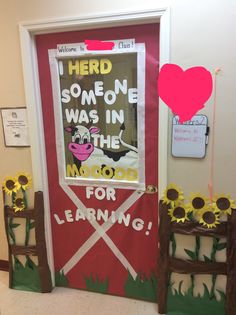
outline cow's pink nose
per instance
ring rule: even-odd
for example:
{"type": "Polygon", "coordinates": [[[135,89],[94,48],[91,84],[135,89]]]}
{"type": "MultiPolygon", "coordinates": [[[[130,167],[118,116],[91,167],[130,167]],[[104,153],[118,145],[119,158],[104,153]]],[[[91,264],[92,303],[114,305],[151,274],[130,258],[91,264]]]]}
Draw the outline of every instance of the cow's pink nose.
{"type": "Polygon", "coordinates": [[[68,146],[73,150],[77,150],[81,148],[82,150],[82,147],[84,151],[89,150],[93,147],[92,146],[91,144],[85,144],[87,145],[83,144],[72,143],[68,146]]]}

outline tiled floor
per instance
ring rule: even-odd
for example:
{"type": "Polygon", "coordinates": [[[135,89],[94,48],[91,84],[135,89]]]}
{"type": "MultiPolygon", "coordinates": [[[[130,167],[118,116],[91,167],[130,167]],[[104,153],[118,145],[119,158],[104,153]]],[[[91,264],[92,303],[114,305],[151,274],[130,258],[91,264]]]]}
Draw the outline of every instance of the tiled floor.
{"type": "Polygon", "coordinates": [[[0,314],[3,315],[119,315],[158,315],[157,310],[157,305],[152,303],[144,302],[130,299],[111,296],[71,289],[59,288],[55,288],[52,293],[47,294],[43,294],[11,290],[8,287],[8,273],[0,271],[0,314]]]}

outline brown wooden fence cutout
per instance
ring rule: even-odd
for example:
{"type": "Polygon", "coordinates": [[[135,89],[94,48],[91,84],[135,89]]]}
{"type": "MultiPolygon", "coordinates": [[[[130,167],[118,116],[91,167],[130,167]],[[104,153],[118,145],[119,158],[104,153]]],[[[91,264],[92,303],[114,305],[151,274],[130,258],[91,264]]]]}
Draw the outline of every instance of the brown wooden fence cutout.
{"type": "Polygon", "coordinates": [[[169,279],[171,272],[174,272],[182,274],[207,274],[226,275],[227,279],[226,292],[226,315],[236,315],[236,210],[232,211],[232,215],[228,216],[228,222],[221,222],[221,224],[214,228],[208,229],[196,222],[187,222],[181,223],[171,222],[171,219],[168,213],[169,206],[165,204],[161,201],[159,205],[159,216],[160,220],[159,227],[159,248],[160,252],[158,272],[158,310],[160,314],[167,314],[168,287],[169,279]],[[210,237],[215,237],[219,238],[226,237],[227,241],[226,262],[215,262],[193,261],[185,260],[172,257],[169,255],[170,239],[172,233],[187,235],[210,237]]]}
{"type": "Polygon", "coordinates": [[[43,193],[39,191],[35,193],[34,205],[34,209],[25,209],[22,211],[15,212],[14,209],[7,205],[4,206],[4,212],[5,226],[7,237],[9,253],[9,288],[20,288],[32,291],[36,291],[44,293],[52,291],[52,286],[50,270],[48,264],[45,238],[44,219],[44,210],[43,193]],[[29,224],[25,227],[35,228],[35,233],[36,245],[28,245],[28,239],[24,245],[18,245],[14,235],[11,230],[19,224],[12,223],[14,218],[22,218],[27,219],[29,224]],[[24,255],[28,262],[27,269],[21,263],[17,257],[19,255],[24,255]],[[27,275],[27,270],[29,271],[29,287],[31,288],[27,288],[27,284],[19,283],[19,279],[24,279],[27,275]],[[38,256],[38,265],[35,265],[29,256],[38,256]],[[33,285],[36,278],[38,281],[38,285],[33,285]],[[14,285],[16,281],[15,277],[18,277],[18,284],[14,285]]]}

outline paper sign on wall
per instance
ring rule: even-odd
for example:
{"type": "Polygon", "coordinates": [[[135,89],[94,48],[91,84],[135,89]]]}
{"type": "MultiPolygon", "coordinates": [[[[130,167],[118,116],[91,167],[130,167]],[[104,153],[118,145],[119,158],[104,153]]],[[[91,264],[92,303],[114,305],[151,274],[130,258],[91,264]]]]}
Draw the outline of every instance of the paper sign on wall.
{"type": "Polygon", "coordinates": [[[206,145],[208,142],[208,132],[209,128],[207,127],[208,123],[208,118],[204,115],[194,115],[192,119],[182,124],[179,121],[179,116],[174,116],[172,122],[172,155],[175,157],[203,158],[205,157],[206,151],[206,145]]]}

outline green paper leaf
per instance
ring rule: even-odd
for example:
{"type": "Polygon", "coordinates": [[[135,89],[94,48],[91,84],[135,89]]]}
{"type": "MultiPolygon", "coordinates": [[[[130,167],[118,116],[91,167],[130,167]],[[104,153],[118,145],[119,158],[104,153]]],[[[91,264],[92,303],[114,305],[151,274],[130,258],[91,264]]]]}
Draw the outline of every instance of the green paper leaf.
{"type": "Polygon", "coordinates": [[[193,296],[193,289],[194,289],[192,285],[187,291],[187,295],[192,296],[193,296]]]}
{"type": "Polygon", "coordinates": [[[216,274],[212,274],[212,286],[210,294],[210,298],[212,299],[216,299],[215,292],[215,288],[216,284],[217,276],[216,274]]]}
{"type": "Polygon", "coordinates": [[[20,260],[15,256],[14,259],[15,260],[14,269],[15,270],[19,269],[24,268],[24,267],[20,260]]]}
{"type": "Polygon", "coordinates": [[[224,243],[220,243],[216,245],[217,252],[218,251],[220,251],[226,248],[227,244],[226,242],[224,243]]]}
{"type": "MultiPolygon", "coordinates": [[[[128,272],[127,279],[125,284],[124,285],[125,296],[130,297],[138,299],[147,300],[152,302],[156,302],[157,300],[157,278],[155,273],[151,274],[151,276],[143,275],[138,274],[135,279],[131,276],[129,270],[128,272]]],[[[106,287],[108,287],[109,281],[104,280],[106,281],[106,287]]]]}
{"type": "Polygon", "coordinates": [[[204,290],[204,295],[203,296],[209,299],[210,299],[210,293],[208,288],[206,284],[204,283],[203,282],[204,290]]]}
{"type": "Polygon", "coordinates": [[[186,249],[184,249],[185,253],[194,261],[197,260],[196,253],[190,250],[186,249]]]}
{"type": "Polygon", "coordinates": [[[192,296],[191,292],[186,292],[185,296],[179,295],[175,295],[174,292],[169,290],[168,293],[168,303],[167,314],[170,315],[225,315],[225,300],[218,301],[215,299],[210,299],[206,297],[200,296],[199,294],[196,296],[192,296]]]}
{"type": "MultiPolygon", "coordinates": [[[[107,292],[108,288],[108,278],[107,278],[103,281],[100,280],[97,274],[95,277],[95,280],[93,277],[92,272],[89,277],[86,277],[85,275],[86,288],[87,290],[96,292],[105,293],[107,292]]],[[[140,278],[138,281],[141,280],[140,278]]]]}
{"type": "Polygon", "coordinates": [[[37,292],[41,292],[41,286],[40,277],[39,273],[38,266],[35,266],[35,268],[29,268],[27,261],[25,265],[25,266],[21,263],[17,257],[15,255],[15,260],[14,269],[12,275],[12,288],[19,290],[30,291],[37,292]]]}
{"type": "Polygon", "coordinates": [[[181,295],[183,295],[182,290],[183,280],[181,280],[179,284],[179,288],[178,288],[180,296],[181,295]]]}
{"type": "Polygon", "coordinates": [[[12,228],[17,228],[19,226],[21,226],[19,225],[21,224],[13,223],[8,225],[12,228]]]}
{"type": "Polygon", "coordinates": [[[12,229],[8,228],[10,229],[8,231],[11,238],[13,242],[13,244],[15,244],[15,240],[16,242],[14,232],[13,233],[12,229]]]}
{"type": "Polygon", "coordinates": [[[177,295],[178,295],[178,293],[177,289],[174,289],[174,294],[177,295]]]}
{"type": "Polygon", "coordinates": [[[194,219],[192,211],[191,213],[190,211],[187,215],[188,219],[191,221],[194,219]]]}
{"type": "Polygon", "coordinates": [[[36,264],[34,263],[32,259],[28,256],[27,255],[26,264],[25,262],[25,267],[30,267],[28,268],[33,269],[37,268],[36,264]]]}
{"type": "Polygon", "coordinates": [[[221,300],[219,301],[225,301],[226,299],[226,295],[223,291],[216,289],[216,291],[220,294],[221,300]]]}
{"type": "Polygon", "coordinates": [[[59,272],[55,272],[55,282],[56,286],[68,287],[69,286],[69,282],[67,278],[64,274],[64,273],[63,269],[62,272],[58,271],[59,272]]]}
{"type": "Polygon", "coordinates": [[[212,262],[212,260],[208,257],[205,255],[203,255],[205,263],[206,262],[212,262]]]}
{"type": "Polygon", "coordinates": [[[35,228],[35,222],[31,222],[29,225],[29,229],[31,229],[35,228]]]}

